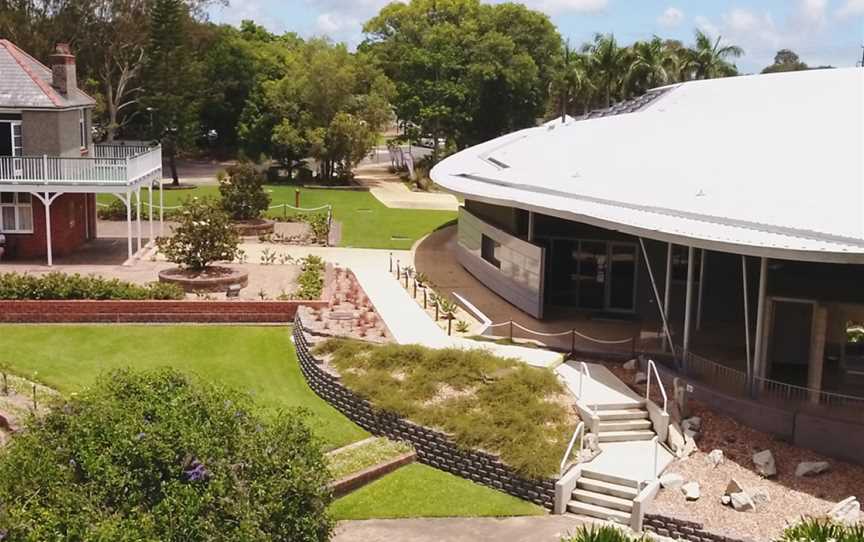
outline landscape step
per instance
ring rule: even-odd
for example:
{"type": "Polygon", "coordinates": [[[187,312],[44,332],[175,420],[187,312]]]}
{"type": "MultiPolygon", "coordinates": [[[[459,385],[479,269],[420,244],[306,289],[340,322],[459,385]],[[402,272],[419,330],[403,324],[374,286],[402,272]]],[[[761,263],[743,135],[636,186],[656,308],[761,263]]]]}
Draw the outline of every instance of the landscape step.
{"type": "Polygon", "coordinates": [[[608,410],[598,410],[597,414],[601,421],[633,420],[644,419],[650,418],[647,410],[634,408],[632,409],[608,410]]]}
{"type": "Polygon", "coordinates": [[[625,499],[633,500],[637,497],[638,493],[637,489],[632,487],[590,478],[580,477],[577,483],[577,488],[613,496],[625,499]]]}
{"type": "Polygon", "coordinates": [[[632,480],[617,476],[605,473],[595,472],[583,469],[582,476],[580,479],[597,480],[608,483],[631,488],[638,489],[640,485],[638,481],[632,480]]]}
{"type": "Polygon", "coordinates": [[[632,420],[624,420],[602,421],[602,417],[599,426],[600,434],[607,432],[634,431],[651,429],[653,426],[651,421],[646,419],[632,420]]]}
{"type": "Polygon", "coordinates": [[[570,501],[567,507],[568,511],[575,514],[583,515],[611,521],[624,525],[629,525],[631,518],[631,514],[623,511],[608,508],[578,501],[570,501]]]}
{"type": "Polygon", "coordinates": [[[600,404],[598,405],[587,403],[592,411],[597,411],[600,416],[605,411],[625,410],[644,409],[646,406],[646,400],[640,400],[627,403],[614,403],[600,404]]]}
{"type": "Polygon", "coordinates": [[[653,439],[657,434],[651,430],[635,430],[633,431],[617,431],[601,432],[599,436],[599,440],[601,443],[606,442],[625,442],[647,440],[653,439]]]}
{"type": "Polygon", "coordinates": [[[630,500],[591,491],[581,489],[577,489],[572,492],[572,496],[574,500],[581,502],[627,512],[632,512],[633,504],[633,499],[630,500]]]}

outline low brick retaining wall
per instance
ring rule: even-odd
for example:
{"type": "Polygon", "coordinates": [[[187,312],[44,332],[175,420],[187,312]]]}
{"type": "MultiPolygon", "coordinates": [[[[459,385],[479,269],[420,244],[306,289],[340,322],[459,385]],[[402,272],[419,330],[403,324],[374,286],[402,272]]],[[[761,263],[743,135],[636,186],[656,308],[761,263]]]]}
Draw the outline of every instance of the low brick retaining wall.
{"type": "Polygon", "coordinates": [[[364,486],[416,460],[416,452],[412,451],[355,473],[335,481],[330,486],[334,497],[338,498],[364,486]]]}
{"type": "Polygon", "coordinates": [[[342,385],[338,377],[324,371],[309,350],[302,326],[298,318],[294,327],[295,344],[302,372],[310,386],[318,395],[357,424],[373,434],[411,443],[416,450],[418,460],[422,463],[535,503],[548,509],[553,509],[555,492],[554,479],[528,480],[521,477],[491,454],[459,448],[446,434],[415,424],[395,414],[376,410],[370,403],[342,385]]]}
{"type": "Polygon", "coordinates": [[[645,514],[643,524],[643,530],[654,532],[659,535],[677,540],[683,540],[693,542],[746,542],[743,540],[729,537],[704,530],[703,524],[656,514],[645,514]]]}
{"type": "Polygon", "coordinates": [[[186,300],[173,301],[154,300],[132,301],[123,300],[101,301],[86,300],[64,301],[27,301],[0,301],[0,323],[213,323],[289,323],[293,321],[299,306],[304,305],[318,308],[327,306],[327,301],[256,301],[236,300],[228,301],[186,300]]]}

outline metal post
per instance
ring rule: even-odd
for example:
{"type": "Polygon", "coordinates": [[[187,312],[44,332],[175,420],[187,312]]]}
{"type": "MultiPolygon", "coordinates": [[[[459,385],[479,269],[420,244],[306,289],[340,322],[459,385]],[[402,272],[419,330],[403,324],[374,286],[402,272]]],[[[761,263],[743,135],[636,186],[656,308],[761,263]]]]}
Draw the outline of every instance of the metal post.
{"type": "Polygon", "coordinates": [[[136,217],[137,239],[137,251],[140,252],[142,248],[142,239],[141,204],[141,190],[140,185],[136,191],[136,217]]]}
{"type": "Polygon", "coordinates": [[[149,241],[150,243],[154,242],[154,235],[153,212],[153,192],[152,181],[148,185],[148,193],[149,207],[148,205],[149,213],[149,241]]]}
{"type": "Polygon", "coordinates": [[[133,254],[132,228],[131,205],[131,192],[127,190],[124,202],[126,204],[127,216],[127,247],[128,259],[131,259],[133,254]]]}
{"type": "Polygon", "coordinates": [[[389,254],[389,272],[392,273],[393,271],[393,256],[392,252],[390,253],[389,254]]]}
{"type": "Polygon", "coordinates": [[[161,178],[158,179],[159,185],[159,206],[160,204],[159,212],[160,232],[160,236],[164,236],[164,202],[163,183],[161,178]]]}
{"type": "Polygon", "coordinates": [[[701,249],[699,284],[697,302],[696,329],[697,331],[701,330],[703,303],[703,294],[705,281],[706,265],[707,259],[706,255],[707,253],[705,249],[701,249]]]}
{"type": "Polygon", "coordinates": [[[743,296],[744,308],[745,334],[747,379],[752,379],[752,362],[750,336],[749,305],[748,278],[747,263],[746,256],[742,255],[743,296]]]}
{"type": "Polygon", "coordinates": [[[511,319],[509,322],[509,338],[512,343],[513,337],[513,322],[511,319]]]}
{"type": "Polygon", "coordinates": [[[53,266],[53,258],[52,239],[51,228],[50,207],[51,203],[50,194],[46,192],[44,196],[43,204],[45,209],[46,241],[47,249],[47,263],[49,267],[53,266]]]}
{"type": "MultiPolygon", "coordinates": [[[[763,256],[760,261],[760,272],[756,327],[754,361],[754,367],[753,376],[761,378],[764,376],[765,368],[764,366],[765,362],[763,349],[764,335],[764,326],[766,303],[767,281],[768,259],[763,256]]],[[[751,392],[755,392],[755,387],[753,387],[751,392]]]]}
{"type": "Polygon", "coordinates": [[[529,210],[528,219],[528,241],[533,243],[535,235],[535,213],[529,210]]]}
{"type": "Polygon", "coordinates": [[[686,368],[686,358],[690,351],[691,331],[691,315],[692,307],[693,287],[695,268],[694,264],[695,254],[695,250],[692,246],[688,248],[688,260],[685,305],[684,327],[683,340],[684,365],[686,368]]]}
{"type": "MultiPolygon", "coordinates": [[[[666,268],[664,292],[663,309],[664,314],[668,315],[670,308],[672,273],[672,264],[673,244],[668,242],[666,260],[666,268]]],[[[664,353],[667,348],[671,347],[671,344],[667,344],[667,339],[664,335],[663,348],[664,353]]],[[[671,343],[671,337],[668,342],[671,343]]]]}
{"type": "Polygon", "coordinates": [[[576,332],[575,328],[570,332],[572,333],[571,338],[571,344],[570,355],[573,356],[575,355],[576,337],[576,332]]]}

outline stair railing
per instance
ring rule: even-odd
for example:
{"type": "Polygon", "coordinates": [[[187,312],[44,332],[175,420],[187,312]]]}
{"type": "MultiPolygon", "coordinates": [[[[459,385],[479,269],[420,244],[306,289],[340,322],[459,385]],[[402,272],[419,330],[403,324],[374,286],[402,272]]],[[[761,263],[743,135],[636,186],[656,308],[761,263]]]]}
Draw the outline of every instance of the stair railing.
{"type": "Polygon", "coordinates": [[[580,421],[571,439],[560,464],[559,472],[560,476],[564,474],[564,469],[578,437],[580,439],[580,452],[584,445],[584,437],[585,423],[580,421]]]}
{"type": "Polygon", "coordinates": [[[659,463],[659,437],[655,435],[655,437],[651,440],[654,445],[654,468],[653,472],[655,481],[658,477],[659,463]]]}
{"type": "Polygon", "coordinates": [[[668,399],[666,391],[658,372],[655,362],[650,359],[648,361],[646,395],[646,400],[650,400],[650,396],[652,377],[652,373],[656,378],[658,385],[663,397],[663,414],[667,414],[667,407],[668,399]]]}
{"type": "Polygon", "coordinates": [[[583,394],[583,382],[585,378],[591,379],[590,372],[588,366],[585,362],[580,362],[579,365],[580,372],[579,389],[579,394],[578,398],[582,400],[583,394]]]}

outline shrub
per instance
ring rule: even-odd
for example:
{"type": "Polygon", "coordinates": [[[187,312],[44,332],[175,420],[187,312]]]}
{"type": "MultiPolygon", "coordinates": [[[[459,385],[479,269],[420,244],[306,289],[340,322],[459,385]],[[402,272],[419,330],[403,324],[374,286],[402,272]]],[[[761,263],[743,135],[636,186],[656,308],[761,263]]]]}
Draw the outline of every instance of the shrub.
{"type": "Polygon", "coordinates": [[[0,274],[0,299],[5,300],[176,300],[185,298],[183,290],[178,285],[154,282],[143,286],[114,279],[107,279],[96,276],[69,275],[58,272],[52,272],[41,276],[13,273],[0,274]]]}
{"type": "Polygon", "coordinates": [[[595,525],[587,526],[582,524],[572,535],[562,538],[562,542],[641,542],[650,540],[646,537],[635,537],[628,534],[619,528],[611,525],[605,525],[599,526],[595,525]]]}
{"type": "Polygon", "coordinates": [[[780,540],[782,542],[797,542],[801,541],[814,542],[864,542],[864,525],[859,524],[855,526],[841,524],[825,519],[817,519],[807,518],[785,530],[780,540]]]}
{"type": "Polygon", "coordinates": [[[4,495],[0,521],[6,539],[20,541],[68,540],[179,541],[241,540],[258,541],[328,541],[332,527],[325,510],[329,503],[327,467],[318,443],[299,412],[280,412],[271,419],[258,419],[247,396],[202,383],[169,369],[143,373],[119,371],[102,376],[95,386],[39,419],[31,419],[27,430],[14,437],[0,458],[0,495],[4,495]]]}
{"type": "Polygon", "coordinates": [[[158,248],[171,262],[194,271],[199,271],[218,261],[232,261],[237,257],[240,239],[231,226],[228,215],[210,199],[191,198],[185,202],[179,216],[179,225],[175,227],[171,237],[161,237],[157,239],[158,248]]]}
{"type": "Polygon", "coordinates": [[[264,190],[263,186],[265,178],[250,161],[241,163],[227,168],[227,174],[220,172],[218,179],[222,207],[233,220],[248,220],[259,219],[268,208],[270,204],[270,197],[264,190]]]}
{"type": "MultiPolygon", "coordinates": [[[[98,218],[102,220],[115,221],[126,221],[127,217],[125,204],[118,199],[114,198],[107,206],[99,206],[97,210],[98,218]]],[[[178,214],[176,209],[166,209],[163,213],[163,218],[167,220],[172,220],[178,214]]],[[[146,206],[142,208],[142,219],[145,220],[149,218],[149,210],[146,206]]],[[[137,206],[133,205],[131,211],[131,217],[133,221],[137,218],[137,206]]],[[[153,212],[153,216],[154,220],[158,219],[158,207],[154,207],[153,212]]]]}
{"type": "Polygon", "coordinates": [[[310,255],[300,260],[301,266],[301,273],[298,278],[298,289],[295,293],[294,298],[302,300],[316,300],[320,299],[323,291],[324,283],[324,277],[325,263],[321,257],[310,255]]]}

